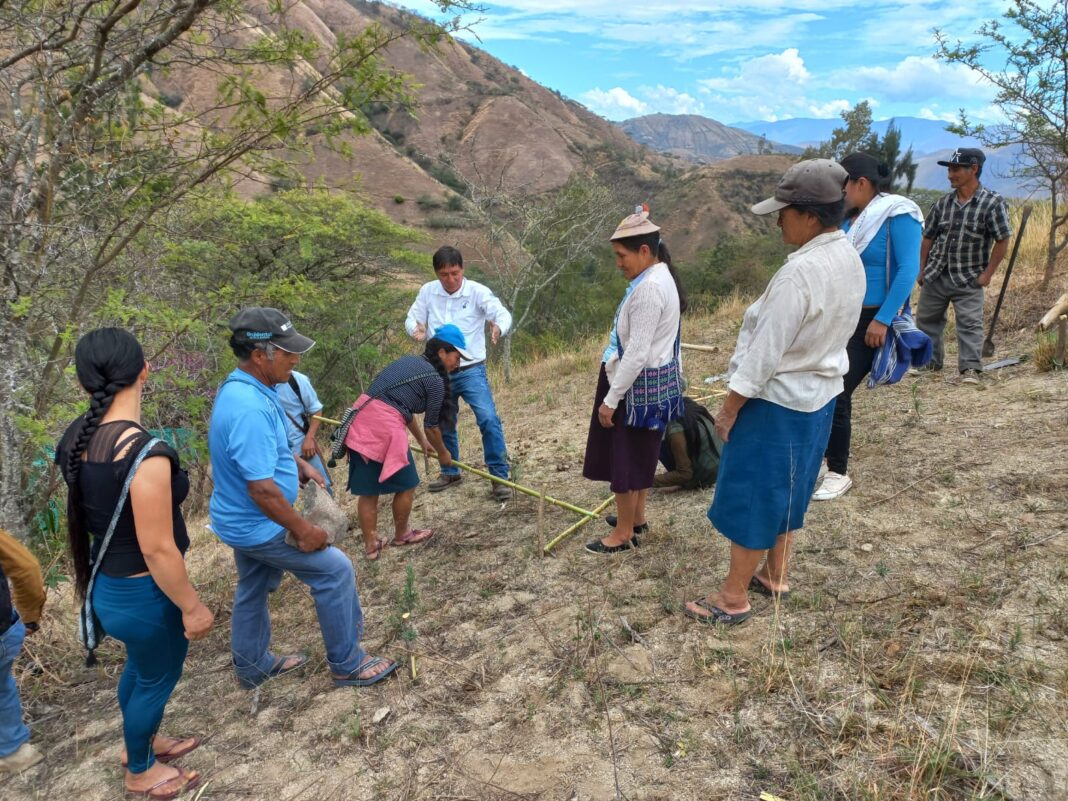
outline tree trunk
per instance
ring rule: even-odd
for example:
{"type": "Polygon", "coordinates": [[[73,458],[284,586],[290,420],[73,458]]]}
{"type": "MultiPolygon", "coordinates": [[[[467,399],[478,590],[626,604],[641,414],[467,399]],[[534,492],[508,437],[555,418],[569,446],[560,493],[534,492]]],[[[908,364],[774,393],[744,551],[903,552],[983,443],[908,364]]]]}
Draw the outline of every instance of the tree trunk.
{"type": "Polygon", "coordinates": [[[510,334],[502,338],[502,359],[504,374],[505,383],[510,383],[512,376],[511,366],[512,336],[510,334]]]}
{"type": "Polygon", "coordinates": [[[1047,256],[1041,286],[1042,291],[1048,289],[1053,276],[1058,253],[1057,242],[1057,218],[1059,201],[1056,183],[1051,188],[1051,220],[1047,245],[1047,256]]]}
{"type": "Polygon", "coordinates": [[[23,488],[23,440],[25,435],[19,430],[16,421],[17,415],[24,410],[20,403],[20,373],[30,375],[25,358],[26,348],[22,333],[6,313],[0,324],[0,526],[20,540],[26,541],[29,531],[27,524],[25,500],[23,488]]]}

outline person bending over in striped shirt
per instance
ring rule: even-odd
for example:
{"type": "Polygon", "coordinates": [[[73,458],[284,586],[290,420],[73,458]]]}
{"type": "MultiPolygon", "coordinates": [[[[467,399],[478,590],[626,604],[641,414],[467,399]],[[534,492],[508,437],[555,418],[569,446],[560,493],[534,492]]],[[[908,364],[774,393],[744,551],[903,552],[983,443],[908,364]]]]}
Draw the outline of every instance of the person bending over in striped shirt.
{"type": "Polygon", "coordinates": [[[469,358],[465,337],[455,325],[447,324],[438,328],[429,339],[421,356],[404,356],[387,365],[372,382],[367,392],[359,397],[353,407],[360,412],[353,418],[344,441],[348,450],[349,470],[348,490],[358,497],[358,516],[368,560],[377,560],[388,541],[377,537],[378,499],[381,494],[393,494],[392,506],[395,534],[391,544],[398,546],[424,542],[432,536],[432,529],[412,529],[408,525],[416,488],[420,482],[408,443],[409,431],[427,454],[436,455],[442,468],[452,465],[452,457],[442,438],[441,427],[454,424],[457,407],[451,391],[449,372],[456,369],[461,359],[469,358]],[[422,428],[416,414],[425,415],[422,428]]]}

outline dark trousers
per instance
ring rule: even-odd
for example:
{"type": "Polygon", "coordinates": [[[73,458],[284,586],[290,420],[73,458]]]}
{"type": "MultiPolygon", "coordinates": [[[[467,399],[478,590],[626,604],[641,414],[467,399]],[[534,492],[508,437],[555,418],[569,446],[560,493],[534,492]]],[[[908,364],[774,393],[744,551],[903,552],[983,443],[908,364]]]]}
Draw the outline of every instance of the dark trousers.
{"type": "Polygon", "coordinates": [[[869,325],[878,313],[878,307],[862,308],[856,329],[846,345],[849,364],[848,372],[844,377],[844,387],[836,402],[829,440],[825,454],[830,471],[843,475],[847,473],[851,433],[852,394],[870,372],[876,351],[865,344],[865,336],[869,325]]]}

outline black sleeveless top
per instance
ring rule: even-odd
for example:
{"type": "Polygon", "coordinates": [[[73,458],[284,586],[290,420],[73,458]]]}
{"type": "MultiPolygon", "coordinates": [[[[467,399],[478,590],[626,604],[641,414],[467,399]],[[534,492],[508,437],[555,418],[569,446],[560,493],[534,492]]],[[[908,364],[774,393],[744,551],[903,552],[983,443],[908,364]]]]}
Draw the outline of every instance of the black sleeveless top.
{"type": "MultiPolygon", "coordinates": [[[[96,554],[110,523],[122,488],[133,462],[152,435],[142,427],[130,421],[121,420],[102,424],[89,441],[79,475],[79,485],[87,529],[93,536],[92,555],[96,554]],[[120,435],[132,428],[138,429],[120,439],[120,435]],[[113,457],[124,449],[128,449],[119,460],[113,457]]],[[[126,577],[149,570],[137,541],[131,501],[128,496],[117,522],[114,534],[100,569],[104,574],[114,577],[126,577]]],[[[171,489],[173,529],[175,544],[184,556],[189,545],[189,538],[180,505],[188,495],[189,487],[188,475],[180,466],[178,454],[171,446],[161,442],[154,446],[147,456],[166,456],[172,463],[171,489]]],[[[79,419],[69,427],[56,448],[56,463],[66,472],[67,458],[75,433],[81,428],[79,419]]]]}

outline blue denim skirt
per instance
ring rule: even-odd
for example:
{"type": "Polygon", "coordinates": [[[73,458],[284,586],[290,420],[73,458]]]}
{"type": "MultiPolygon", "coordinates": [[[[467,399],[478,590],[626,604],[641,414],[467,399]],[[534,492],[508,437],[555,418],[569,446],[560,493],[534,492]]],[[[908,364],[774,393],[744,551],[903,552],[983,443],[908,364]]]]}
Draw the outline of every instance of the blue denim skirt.
{"type": "Polygon", "coordinates": [[[349,468],[348,488],[351,494],[358,496],[378,496],[399,493],[417,487],[420,482],[411,451],[408,451],[408,464],[383,482],[378,480],[384,465],[380,462],[366,459],[360,454],[350,449],[348,452],[349,468]]]}
{"type": "Polygon", "coordinates": [[[749,399],[742,408],[722,452],[717,481],[708,517],[716,529],[734,543],[753,550],[765,550],[774,546],[779,535],[802,528],[829,436],[835,402],[834,398],[820,409],[810,413],[795,411],[762,399],[749,399]]]}

